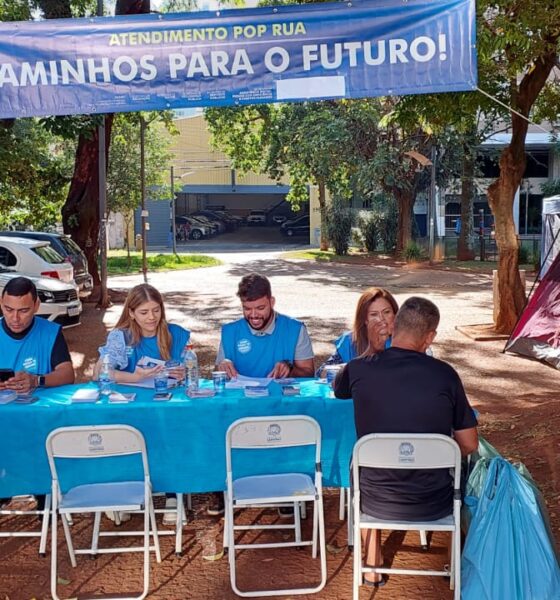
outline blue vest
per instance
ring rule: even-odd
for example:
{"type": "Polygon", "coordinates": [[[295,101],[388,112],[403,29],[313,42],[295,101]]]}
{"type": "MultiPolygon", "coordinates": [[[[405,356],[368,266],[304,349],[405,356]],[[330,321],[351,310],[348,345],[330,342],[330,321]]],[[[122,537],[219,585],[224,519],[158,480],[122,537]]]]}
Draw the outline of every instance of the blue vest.
{"type": "MultiPolygon", "coordinates": [[[[338,338],[334,342],[336,350],[342,359],[345,364],[357,356],[357,351],[352,339],[352,332],[349,331],[344,333],[338,338]]],[[[386,341],[385,346],[385,350],[391,346],[391,338],[389,337],[386,341]]]]}
{"type": "Polygon", "coordinates": [[[222,326],[221,339],[225,358],[231,360],[241,375],[253,377],[265,377],[270,373],[277,362],[284,360],[294,361],[296,347],[302,325],[300,321],[280,314],[276,314],[274,330],[272,334],[255,335],[244,318],[222,326]]]}
{"type": "Polygon", "coordinates": [[[31,373],[41,375],[47,374],[52,371],[51,358],[53,346],[61,326],[51,322],[44,318],[34,317],[33,324],[23,339],[14,339],[5,332],[3,327],[0,323],[0,347],[2,347],[2,358],[0,362],[3,368],[10,368],[16,371],[24,370],[31,373]]]}
{"type": "MultiPolygon", "coordinates": [[[[160,360],[163,360],[160,354],[157,342],[157,336],[151,337],[142,337],[137,345],[129,348],[128,364],[125,371],[133,373],[138,362],[143,356],[160,360]]],[[[190,337],[190,332],[178,325],[174,324],[168,324],[169,331],[171,335],[171,344],[170,353],[173,360],[180,360],[182,352],[190,337]]]]}

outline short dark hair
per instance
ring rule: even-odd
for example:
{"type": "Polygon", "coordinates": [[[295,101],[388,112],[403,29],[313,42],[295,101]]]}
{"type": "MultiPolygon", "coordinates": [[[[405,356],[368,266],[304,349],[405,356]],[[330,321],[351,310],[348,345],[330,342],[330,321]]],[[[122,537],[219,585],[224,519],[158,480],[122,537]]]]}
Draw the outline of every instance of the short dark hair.
{"type": "Polygon", "coordinates": [[[427,299],[419,297],[410,297],[401,306],[396,315],[394,325],[394,333],[408,333],[417,337],[421,337],[432,331],[436,330],[440,320],[440,314],[438,308],[434,303],[427,299]]]}
{"type": "Polygon", "coordinates": [[[21,297],[29,293],[30,293],[34,302],[36,301],[38,296],[35,284],[28,278],[20,276],[21,277],[16,277],[10,280],[4,288],[2,292],[2,298],[6,295],[21,297]]]}
{"type": "Polygon", "coordinates": [[[243,301],[253,301],[265,296],[268,298],[272,297],[270,281],[264,276],[257,273],[251,273],[244,276],[239,283],[237,295],[243,301]]]}

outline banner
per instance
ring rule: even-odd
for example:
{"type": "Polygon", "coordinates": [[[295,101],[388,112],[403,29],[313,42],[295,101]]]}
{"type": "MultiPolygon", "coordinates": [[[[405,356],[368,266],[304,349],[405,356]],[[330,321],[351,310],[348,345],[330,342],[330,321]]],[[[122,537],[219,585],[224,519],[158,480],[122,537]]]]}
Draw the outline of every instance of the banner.
{"type": "Polygon", "coordinates": [[[282,6],[209,12],[160,14],[4,23],[0,25],[0,118],[221,106],[334,98],[353,98],[471,90],[476,89],[475,0],[370,0],[349,2],[282,6]]]}

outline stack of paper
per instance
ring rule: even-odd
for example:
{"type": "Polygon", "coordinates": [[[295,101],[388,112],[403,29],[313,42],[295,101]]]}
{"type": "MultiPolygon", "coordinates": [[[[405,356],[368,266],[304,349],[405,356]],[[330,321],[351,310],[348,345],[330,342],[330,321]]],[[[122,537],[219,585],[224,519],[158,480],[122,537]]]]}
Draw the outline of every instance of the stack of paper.
{"type": "Polygon", "coordinates": [[[267,386],[254,385],[244,387],[244,393],[246,397],[258,397],[269,396],[269,391],[267,386]]]}
{"type": "Polygon", "coordinates": [[[300,391],[300,386],[298,385],[283,385],[281,386],[282,392],[282,394],[286,396],[292,396],[299,395],[300,391]]]}
{"type": "Polygon", "coordinates": [[[76,390],[72,396],[71,399],[73,403],[94,403],[98,401],[100,393],[98,389],[92,388],[81,388],[76,390]]]}
{"type": "Polygon", "coordinates": [[[248,386],[259,386],[264,387],[269,385],[273,378],[257,378],[238,375],[237,377],[232,379],[226,383],[226,389],[243,389],[248,386]]]}
{"type": "Polygon", "coordinates": [[[17,396],[16,392],[11,390],[1,390],[0,393],[0,404],[6,404],[15,400],[16,400],[17,396]]]}
{"type": "Polygon", "coordinates": [[[191,398],[196,398],[211,397],[215,396],[215,393],[213,389],[209,388],[201,388],[197,390],[188,390],[187,388],[186,395],[191,398]]]}

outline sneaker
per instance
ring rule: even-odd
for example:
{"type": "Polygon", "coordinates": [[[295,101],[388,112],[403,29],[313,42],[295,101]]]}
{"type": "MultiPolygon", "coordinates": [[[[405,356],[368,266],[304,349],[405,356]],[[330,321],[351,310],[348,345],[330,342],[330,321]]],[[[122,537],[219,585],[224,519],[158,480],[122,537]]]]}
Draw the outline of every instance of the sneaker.
{"type": "Polygon", "coordinates": [[[166,526],[171,526],[175,525],[177,517],[177,497],[167,497],[165,504],[165,510],[169,512],[164,512],[162,523],[166,526]]]}
{"type": "Polygon", "coordinates": [[[206,511],[208,515],[213,516],[218,516],[224,514],[225,511],[223,494],[220,492],[215,492],[211,494],[210,503],[206,511]]]}
{"type": "Polygon", "coordinates": [[[105,514],[107,518],[114,522],[118,525],[131,519],[131,514],[127,512],[122,512],[106,511],[105,514]]]}
{"type": "Polygon", "coordinates": [[[281,518],[292,518],[294,515],[294,510],[293,506],[281,506],[277,508],[278,512],[278,513],[281,518]]]}

